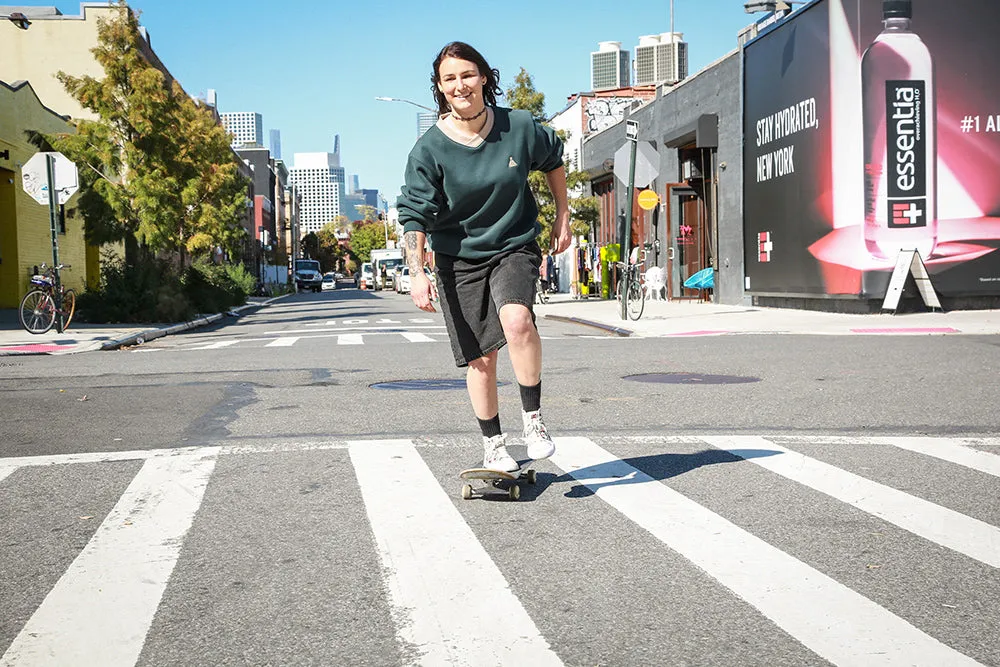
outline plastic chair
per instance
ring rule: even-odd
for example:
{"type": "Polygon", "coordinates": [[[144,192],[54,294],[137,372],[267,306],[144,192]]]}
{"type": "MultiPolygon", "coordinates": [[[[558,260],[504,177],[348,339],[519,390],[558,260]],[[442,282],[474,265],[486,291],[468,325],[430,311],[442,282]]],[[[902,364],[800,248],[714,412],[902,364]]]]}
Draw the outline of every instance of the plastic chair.
{"type": "Polygon", "coordinates": [[[655,266],[646,270],[644,277],[644,283],[647,299],[660,300],[665,300],[665,272],[661,267],[655,266]]]}

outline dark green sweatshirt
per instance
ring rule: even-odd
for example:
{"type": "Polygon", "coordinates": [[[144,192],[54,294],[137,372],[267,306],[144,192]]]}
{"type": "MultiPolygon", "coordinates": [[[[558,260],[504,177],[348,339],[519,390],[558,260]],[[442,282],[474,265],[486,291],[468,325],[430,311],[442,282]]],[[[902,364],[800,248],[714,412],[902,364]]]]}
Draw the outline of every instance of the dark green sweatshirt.
{"type": "Polygon", "coordinates": [[[563,144],[553,130],[536,121],[528,111],[494,108],[494,125],[483,142],[475,147],[465,146],[450,138],[437,126],[431,127],[417,142],[409,154],[402,195],[397,201],[400,222],[405,231],[427,232],[433,251],[469,259],[485,257],[530,243],[538,234],[537,205],[528,185],[528,172],[534,170],[549,172],[562,166],[563,144]]]}

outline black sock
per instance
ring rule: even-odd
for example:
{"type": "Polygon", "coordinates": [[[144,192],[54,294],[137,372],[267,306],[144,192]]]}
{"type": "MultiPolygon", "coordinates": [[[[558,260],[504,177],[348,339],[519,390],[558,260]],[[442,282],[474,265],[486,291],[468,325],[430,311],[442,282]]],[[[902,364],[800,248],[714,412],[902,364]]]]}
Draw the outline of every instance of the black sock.
{"type": "Polygon", "coordinates": [[[523,411],[528,412],[536,411],[540,409],[541,391],[541,380],[539,383],[533,386],[526,386],[518,384],[520,393],[523,411]]]}
{"type": "Polygon", "coordinates": [[[498,414],[491,419],[484,420],[477,417],[483,436],[488,438],[501,435],[501,429],[499,416],[498,414]]]}

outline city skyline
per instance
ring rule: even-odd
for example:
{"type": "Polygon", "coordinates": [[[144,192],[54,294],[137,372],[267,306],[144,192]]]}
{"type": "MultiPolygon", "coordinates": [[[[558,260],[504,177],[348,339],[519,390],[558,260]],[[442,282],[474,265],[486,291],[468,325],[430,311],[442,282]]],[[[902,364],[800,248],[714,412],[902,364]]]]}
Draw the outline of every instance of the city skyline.
{"type": "MultiPolygon", "coordinates": [[[[522,66],[532,77],[537,90],[545,94],[548,116],[563,108],[569,95],[590,90],[590,54],[600,41],[621,41],[624,49],[633,50],[641,36],[669,31],[671,23],[669,2],[632,7],[610,14],[605,2],[581,0],[570,13],[561,8],[515,0],[487,31],[469,27],[467,3],[444,0],[437,12],[428,13],[424,6],[394,1],[334,6],[317,0],[294,0],[286,4],[293,20],[275,23],[271,6],[257,0],[246,0],[239,13],[215,4],[188,0],[131,0],[158,56],[191,97],[207,98],[209,89],[218,91],[220,111],[254,111],[263,114],[265,131],[280,128],[283,158],[297,153],[330,151],[329,137],[340,133],[352,173],[359,174],[362,188],[380,190],[392,205],[402,183],[406,157],[415,140],[416,108],[405,103],[375,101],[377,96],[389,96],[433,108],[429,76],[433,58],[444,43],[457,39],[472,43],[501,74],[501,88],[509,86],[522,66]],[[258,34],[274,43],[258,56],[246,51],[246,34],[258,34]],[[378,25],[378,32],[348,30],[350,25],[378,25]],[[232,53],[251,54],[233,60],[232,53]],[[283,57],[274,58],[275,46],[283,57]]],[[[691,75],[737,47],[737,32],[758,17],[746,15],[739,0],[674,0],[674,27],[691,45],[689,71],[691,75]]],[[[80,15],[80,1],[21,0],[20,6],[55,6],[65,15],[80,15]]]]}

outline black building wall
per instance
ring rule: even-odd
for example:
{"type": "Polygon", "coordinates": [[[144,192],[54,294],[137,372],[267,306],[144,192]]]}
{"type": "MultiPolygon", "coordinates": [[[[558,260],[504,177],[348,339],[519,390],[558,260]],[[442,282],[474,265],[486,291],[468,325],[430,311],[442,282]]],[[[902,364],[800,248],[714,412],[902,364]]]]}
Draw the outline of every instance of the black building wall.
{"type": "MultiPolygon", "coordinates": [[[[663,198],[666,183],[681,182],[680,163],[677,149],[667,145],[689,138],[717,144],[716,158],[718,229],[718,271],[715,282],[715,300],[720,303],[739,304],[744,302],[744,273],[742,183],[742,162],[741,61],[739,51],[734,51],[626,117],[638,123],[639,141],[650,141],[660,156],[659,175],[651,186],[663,198]],[[705,117],[715,117],[712,123],[717,127],[717,137],[708,136],[705,117]]],[[[587,139],[583,146],[582,167],[593,176],[608,172],[603,166],[625,142],[625,123],[621,122],[587,139]]],[[[658,265],[666,266],[666,226],[661,203],[657,235],[662,245],[658,265]]],[[[625,185],[615,180],[616,210],[626,209],[625,185]]],[[[677,229],[679,207],[673,206],[673,230],[677,229]]]]}

